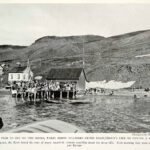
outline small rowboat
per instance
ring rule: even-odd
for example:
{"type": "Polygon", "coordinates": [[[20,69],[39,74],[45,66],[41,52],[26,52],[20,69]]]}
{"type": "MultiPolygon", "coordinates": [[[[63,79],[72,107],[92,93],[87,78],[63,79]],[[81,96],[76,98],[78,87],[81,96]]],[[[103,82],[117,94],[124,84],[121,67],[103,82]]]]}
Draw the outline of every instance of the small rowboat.
{"type": "Polygon", "coordinates": [[[69,123],[64,122],[59,120],[45,120],[47,121],[43,121],[29,124],[22,127],[18,127],[14,129],[7,131],[7,133],[85,133],[85,131],[69,123]]]}
{"type": "Polygon", "coordinates": [[[92,102],[89,100],[69,100],[69,103],[72,104],[88,104],[92,102]]]}
{"type": "Polygon", "coordinates": [[[49,103],[53,103],[58,104],[62,104],[63,102],[59,100],[47,100],[44,102],[49,103]]]}

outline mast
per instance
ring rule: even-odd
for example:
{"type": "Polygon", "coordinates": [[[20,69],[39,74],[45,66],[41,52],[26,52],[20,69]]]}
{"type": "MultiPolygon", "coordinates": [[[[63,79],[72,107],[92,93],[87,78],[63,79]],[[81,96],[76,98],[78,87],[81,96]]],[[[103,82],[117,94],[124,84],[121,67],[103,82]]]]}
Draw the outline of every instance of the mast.
{"type": "Polygon", "coordinates": [[[30,68],[30,62],[28,57],[27,64],[27,68],[30,68]]]}
{"type": "Polygon", "coordinates": [[[82,37],[83,42],[82,55],[82,66],[84,70],[85,64],[85,56],[84,43],[84,39],[82,37]]]}
{"type": "Polygon", "coordinates": [[[28,81],[32,80],[31,79],[30,72],[30,62],[28,57],[27,63],[28,75],[28,81]]]}

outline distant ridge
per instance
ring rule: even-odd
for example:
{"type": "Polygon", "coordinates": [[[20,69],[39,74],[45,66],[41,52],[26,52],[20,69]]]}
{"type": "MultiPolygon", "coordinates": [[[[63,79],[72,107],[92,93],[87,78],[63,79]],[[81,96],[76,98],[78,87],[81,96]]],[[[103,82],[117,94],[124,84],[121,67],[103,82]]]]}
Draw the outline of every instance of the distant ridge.
{"type": "Polygon", "coordinates": [[[102,40],[104,37],[96,35],[79,35],[81,36],[77,35],[79,36],[45,36],[36,40],[35,43],[40,42],[47,40],[59,40],[64,39],[72,41],[76,40],[80,41],[78,40],[82,41],[85,40],[86,42],[89,41],[93,40],[91,41],[96,40],[102,40]]]}
{"type": "Polygon", "coordinates": [[[10,48],[15,49],[26,48],[28,46],[24,46],[14,45],[0,45],[0,48],[4,48],[5,49],[10,48]]]}
{"type": "Polygon", "coordinates": [[[122,34],[118,35],[111,36],[107,38],[112,38],[116,39],[121,38],[127,38],[128,37],[137,35],[144,32],[150,31],[150,30],[143,30],[139,31],[136,31],[122,34]]]}

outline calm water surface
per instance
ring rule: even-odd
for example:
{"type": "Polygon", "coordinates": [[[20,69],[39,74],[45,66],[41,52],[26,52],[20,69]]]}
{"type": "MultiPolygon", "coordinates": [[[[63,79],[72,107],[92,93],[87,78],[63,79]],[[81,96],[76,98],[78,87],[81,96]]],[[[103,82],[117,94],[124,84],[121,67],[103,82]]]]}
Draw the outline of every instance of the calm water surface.
{"type": "Polygon", "coordinates": [[[140,99],[136,101],[130,96],[89,96],[85,99],[90,99],[92,102],[89,104],[85,104],[75,105],[66,103],[60,104],[52,104],[43,102],[36,104],[27,103],[23,103],[21,100],[17,102],[7,93],[3,92],[0,92],[0,115],[3,119],[4,123],[4,126],[1,132],[20,126],[37,121],[41,120],[50,119],[57,119],[71,123],[78,126],[83,129],[87,132],[97,133],[101,133],[114,132],[114,133],[121,132],[150,132],[150,98],[146,98],[140,99]]]}

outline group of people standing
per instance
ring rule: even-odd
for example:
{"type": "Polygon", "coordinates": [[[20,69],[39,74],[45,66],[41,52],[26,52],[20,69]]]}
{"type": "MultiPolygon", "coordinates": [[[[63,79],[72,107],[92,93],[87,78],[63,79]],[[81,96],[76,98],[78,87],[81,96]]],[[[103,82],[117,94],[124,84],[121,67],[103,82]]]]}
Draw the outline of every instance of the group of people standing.
{"type": "Polygon", "coordinates": [[[69,83],[65,82],[59,82],[55,81],[57,82],[52,81],[48,82],[48,81],[41,82],[34,80],[36,81],[28,82],[14,82],[11,84],[11,88],[12,96],[16,95],[21,94],[24,96],[22,97],[27,97],[31,99],[31,97],[33,97],[41,99],[41,98],[45,99],[45,98],[47,99],[48,97],[52,97],[52,93],[51,95],[49,95],[50,91],[75,91],[76,89],[76,84],[72,82],[69,83]]]}

